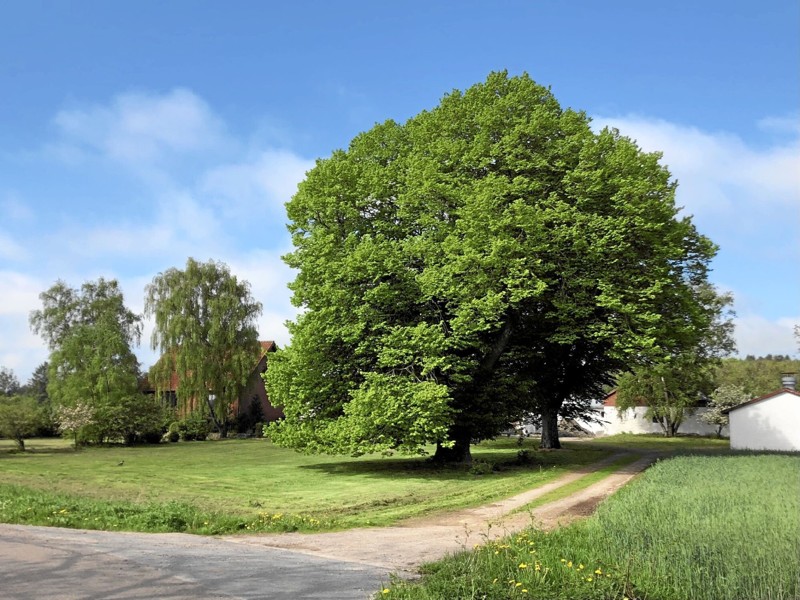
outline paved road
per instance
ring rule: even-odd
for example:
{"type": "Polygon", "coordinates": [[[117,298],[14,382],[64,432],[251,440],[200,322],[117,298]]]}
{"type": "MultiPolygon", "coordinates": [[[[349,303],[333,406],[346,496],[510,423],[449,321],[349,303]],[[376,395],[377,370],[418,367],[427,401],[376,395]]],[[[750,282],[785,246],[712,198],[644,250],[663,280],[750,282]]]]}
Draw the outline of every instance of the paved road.
{"type": "Polygon", "coordinates": [[[0,597],[4,600],[36,600],[47,598],[62,600],[103,600],[164,599],[173,600],[226,599],[290,600],[319,599],[363,600],[372,596],[388,579],[389,569],[319,557],[280,549],[249,546],[212,538],[179,534],[152,534],[114,533],[0,524],[0,597]]]}

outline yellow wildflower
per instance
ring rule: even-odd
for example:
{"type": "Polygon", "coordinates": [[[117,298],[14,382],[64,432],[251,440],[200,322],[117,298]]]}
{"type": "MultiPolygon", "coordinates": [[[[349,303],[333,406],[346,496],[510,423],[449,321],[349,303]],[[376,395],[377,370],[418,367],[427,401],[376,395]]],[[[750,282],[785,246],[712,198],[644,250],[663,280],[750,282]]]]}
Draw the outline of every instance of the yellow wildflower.
{"type": "Polygon", "coordinates": [[[599,569],[597,569],[593,572],[598,575],[602,575],[602,570],[598,568],[599,569]]]}
{"type": "Polygon", "coordinates": [[[527,568],[528,565],[525,563],[523,562],[519,564],[519,569],[523,569],[527,568]]]}
{"type": "Polygon", "coordinates": [[[381,593],[385,595],[390,593],[390,589],[388,588],[384,588],[381,593]]]}

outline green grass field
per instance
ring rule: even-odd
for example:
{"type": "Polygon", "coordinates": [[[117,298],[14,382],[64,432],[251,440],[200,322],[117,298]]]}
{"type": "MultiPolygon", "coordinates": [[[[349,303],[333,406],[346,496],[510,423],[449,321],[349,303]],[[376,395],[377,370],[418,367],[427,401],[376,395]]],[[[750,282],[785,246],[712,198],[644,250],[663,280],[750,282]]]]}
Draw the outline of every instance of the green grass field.
{"type": "Polygon", "coordinates": [[[243,531],[329,529],[388,524],[407,517],[486,503],[541,485],[567,472],[607,456],[612,450],[574,446],[561,452],[538,452],[530,440],[519,446],[514,438],[483,443],[473,449],[475,460],[499,465],[501,470],[477,476],[467,468],[434,468],[422,459],[411,458],[306,456],[259,439],[133,447],[89,447],[76,452],[61,440],[30,440],[27,453],[13,453],[11,442],[0,441],[0,521],[104,529],[214,533],[243,531]],[[514,465],[519,449],[528,449],[534,459],[531,465],[514,465]]]}
{"type": "Polygon", "coordinates": [[[398,582],[385,588],[379,597],[411,600],[541,598],[568,600],[745,600],[796,600],[800,595],[800,456],[742,454],[731,456],[691,456],[662,461],[602,505],[594,517],[550,533],[533,530],[427,566],[427,576],[419,583],[398,582]]]}

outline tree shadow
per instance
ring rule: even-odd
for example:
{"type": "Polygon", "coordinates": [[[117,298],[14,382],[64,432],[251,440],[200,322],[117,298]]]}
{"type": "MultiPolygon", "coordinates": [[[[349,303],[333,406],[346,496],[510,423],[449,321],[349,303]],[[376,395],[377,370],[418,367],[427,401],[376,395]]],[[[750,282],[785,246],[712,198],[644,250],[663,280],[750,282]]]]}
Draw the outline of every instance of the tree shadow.
{"type": "Polygon", "coordinates": [[[594,448],[566,449],[551,451],[517,446],[516,442],[511,442],[507,448],[503,445],[495,446],[490,450],[473,451],[473,464],[444,464],[433,462],[430,457],[385,457],[355,461],[350,460],[304,465],[297,468],[339,476],[350,476],[369,477],[379,479],[395,479],[399,478],[414,479],[457,480],[484,477],[495,477],[500,478],[517,476],[521,471],[540,471],[551,468],[560,467],[572,469],[587,466],[608,456],[612,453],[608,448],[594,448]],[[514,448],[517,452],[502,451],[514,448]]]}
{"type": "Polygon", "coordinates": [[[40,448],[31,447],[31,448],[26,447],[25,451],[21,451],[15,448],[0,449],[0,459],[10,459],[36,455],[43,456],[54,454],[75,454],[76,450],[72,447],[40,448]]]}

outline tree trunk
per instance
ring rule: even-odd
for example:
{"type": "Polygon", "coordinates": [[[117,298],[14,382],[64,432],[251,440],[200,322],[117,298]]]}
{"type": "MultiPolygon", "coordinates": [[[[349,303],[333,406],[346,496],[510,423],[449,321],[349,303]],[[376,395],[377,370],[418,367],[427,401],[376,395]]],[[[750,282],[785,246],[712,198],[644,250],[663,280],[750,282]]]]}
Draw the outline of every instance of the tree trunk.
{"type": "MultiPolygon", "coordinates": [[[[227,437],[223,434],[224,427],[217,417],[213,403],[210,395],[206,397],[206,401],[209,411],[210,416],[215,427],[221,438],[227,437]]],[[[224,433],[228,433],[225,429],[224,433]]]]}
{"type": "Polygon", "coordinates": [[[541,439],[541,443],[540,447],[543,449],[561,449],[558,433],[558,407],[547,405],[542,408],[541,421],[542,430],[541,439]]]}
{"type": "Polygon", "coordinates": [[[16,438],[15,441],[20,451],[23,452],[25,451],[25,446],[24,439],[22,438],[16,438]]]}
{"type": "Polygon", "coordinates": [[[462,464],[470,464],[472,460],[470,448],[472,434],[467,428],[452,426],[450,433],[450,439],[454,441],[453,447],[443,447],[440,442],[433,457],[433,461],[439,463],[462,464]]]}

